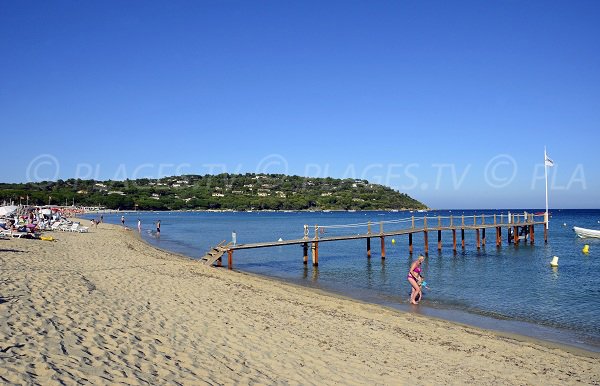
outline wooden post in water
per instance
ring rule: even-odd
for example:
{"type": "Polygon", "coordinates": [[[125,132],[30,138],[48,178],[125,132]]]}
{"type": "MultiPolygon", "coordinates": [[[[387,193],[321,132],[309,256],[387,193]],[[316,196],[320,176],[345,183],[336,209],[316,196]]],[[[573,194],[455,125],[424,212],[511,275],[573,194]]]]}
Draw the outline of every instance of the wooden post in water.
{"type": "Polygon", "coordinates": [[[461,228],[461,244],[463,251],[465,248],[465,235],[464,228],[461,228]]]}
{"type": "Polygon", "coordinates": [[[367,257],[370,258],[371,256],[371,240],[372,239],[368,238],[366,240],[367,253],[367,257]]]}
{"type": "Polygon", "coordinates": [[[228,269],[231,270],[232,268],[232,260],[233,250],[229,249],[228,252],[228,269]]]}
{"type": "Polygon", "coordinates": [[[385,259],[385,238],[384,236],[380,236],[381,240],[381,258],[384,259],[385,259]]]}
{"type": "Polygon", "coordinates": [[[457,250],[456,245],[456,229],[452,229],[453,239],[453,251],[455,254],[457,250]]]}
{"type": "Polygon", "coordinates": [[[312,243],[312,254],[313,266],[318,266],[318,241],[316,241],[312,243]]]}
{"type": "Polygon", "coordinates": [[[413,255],[413,233],[409,233],[409,254],[413,255]]]}
{"type": "Polygon", "coordinates": [[[501,227],[497,226],[496,229],[496,246],[499,247],[500,247],[501,243],[501,227]]]}
{"type": "Polygon", "coordinates": [[[411,227],[414,228],[415,226],[415,220],[414,216],[415,215],[411,216],[411,227]]]}
{"type": "Polygon", "coordinates": [[[530,226],[530,243],[533,245],[535,241],[534,225],[532,223],[530,226]]]}
{"type": "Polygon", "coordinates": [[[308,243],[304,242],[306,243],[303,243],[303,264],[306,265],[307,265],[308,261],[308,243]]]}
{"type": "Polygon", "coordinates": [[[428,252],[428,234],[427,230],[424,230],[424,252],[427,256],[428,252]]]}
{"type": "Polygon", "coordinates": [[[548,235],[548,225],[546,222],[544,225],[544,242],[547,243],[548,235]]]}
{"type": "Polygon", "coordinates": [[[486,228],[482,228],[482,246],[485,247],[486,243],[486,228]]]}
{"type": "Polygon", "coordinates": [[[519,244],[518,226],[514,226],[513,232],[513,236],[514,244],[517,245],[519,244]]]}
{"type": "Polygon", "coordinates": [[[441,230],[438,230],[438,235],[437,233],[438,239],[438,251],[441,251],[442,247],[441,236],[441,230]]]}
{"type": "Polygon", "coordinates": [[[480,230],[478,227],[476,230],[476,245],[477,249],[480,249],[480,230]]]}

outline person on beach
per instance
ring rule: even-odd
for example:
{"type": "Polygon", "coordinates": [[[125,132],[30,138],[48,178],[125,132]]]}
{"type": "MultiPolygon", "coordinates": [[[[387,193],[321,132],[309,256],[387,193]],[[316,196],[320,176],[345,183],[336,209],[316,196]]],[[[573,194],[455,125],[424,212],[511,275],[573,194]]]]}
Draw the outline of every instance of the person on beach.
{"type": "Polygon", "coordinates": [[[159,219],[156,224],[156,229],[157,237],[160,236],[160,225],[161,221],[159,219]]]}
{"type": "Polygon", "coordinates": [[[125,217],[123,216],[121,216],[121,221],[123,227],[125,223],[125,217]]]}
{"type": "Polygon", "coordinates": [[[421,265],[424,260],[425,259],[423,255],[419,255],[418,259],[413,262],[408,273],[407,279],[411,285],[412,289],[410,299],[410,303],[416,305],[421,299],[422,293],[420,285],[423,280],[423,276],[420,274],[421,270],[421,265]]]}
{"type": "Polygon", "coordinates": [[[138,218],[137,229],[138,227],[138,232],[141,233],[141,219],[138,218]]]}
{"type": "Polygon", "coordinates": [[[100,217],[100,223],[103,223],[103,214],[101,214],[100,217]]]}

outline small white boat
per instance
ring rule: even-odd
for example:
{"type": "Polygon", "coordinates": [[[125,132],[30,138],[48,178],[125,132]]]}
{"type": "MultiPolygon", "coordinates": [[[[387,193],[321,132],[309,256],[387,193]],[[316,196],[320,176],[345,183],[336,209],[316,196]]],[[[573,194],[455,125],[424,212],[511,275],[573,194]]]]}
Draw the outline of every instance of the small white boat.
{"type": "Polygon", "coordinates": [[[600,230],[596,230],[583,228],[574,226],[573,229],[579,238],[600,238],[600,230]]]}

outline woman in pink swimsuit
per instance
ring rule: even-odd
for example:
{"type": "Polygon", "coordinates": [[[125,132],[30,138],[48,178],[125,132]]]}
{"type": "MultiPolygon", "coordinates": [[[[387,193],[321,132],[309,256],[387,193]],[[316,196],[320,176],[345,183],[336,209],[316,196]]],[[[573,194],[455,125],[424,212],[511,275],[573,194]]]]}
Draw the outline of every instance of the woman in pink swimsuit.
{"type": "Polygon", "coordinates": [[[421,254],[411,265],[407,278],[412,287],[410,299],[410,304],[418,304],[417,297],[420,301],[422,295],[420,283],[422,282],[423,278],[420,274],[421,270],[421,265],[425,258],[421,254]]]}

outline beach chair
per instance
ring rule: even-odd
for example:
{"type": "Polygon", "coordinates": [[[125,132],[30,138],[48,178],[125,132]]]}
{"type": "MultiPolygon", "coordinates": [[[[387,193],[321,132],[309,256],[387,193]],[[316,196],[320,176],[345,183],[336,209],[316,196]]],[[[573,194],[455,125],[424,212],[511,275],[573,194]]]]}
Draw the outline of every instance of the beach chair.
{"type": "Polygon", "coordinates": [[[72,232],[78,232],[78,229],[80,224],[77,222],[73,222],[71,225],[71,227],[66,229],[67,231],[72,232]]]}
{"type": "Polygon", "coordinates": [[[73,224],[65,223],[60,223],[58,229],[62,231],[71,231],[73,224]]]}
{"type": "Polygon", "coordinates": [[[87,233],[89,229],[88,227],[84,226],[82,226],[78,224],[78,226],[76,230],[76,232],[83,233],[87,233]]]}
{"type": "Polygon", "coordinates": [[[27,232],[23,232],[8,230],[4,230],[0,232],[1,233],[5,236],[17,238],[27,237],[30,234],[27,232]]]}

